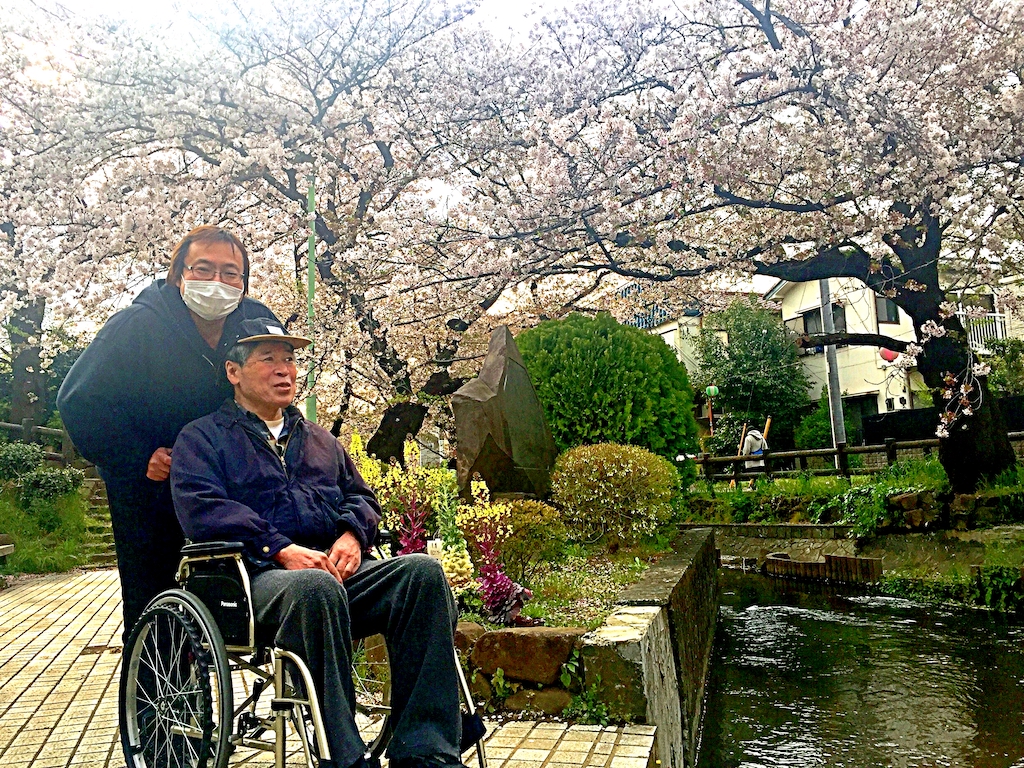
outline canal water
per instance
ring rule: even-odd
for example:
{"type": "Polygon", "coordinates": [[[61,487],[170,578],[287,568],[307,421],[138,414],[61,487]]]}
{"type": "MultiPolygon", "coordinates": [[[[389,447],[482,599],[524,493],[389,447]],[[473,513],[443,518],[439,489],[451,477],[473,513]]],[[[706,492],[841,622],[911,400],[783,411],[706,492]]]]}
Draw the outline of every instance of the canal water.
{"type": "Polygon", "coordinates": [[[897,768],[1024,768],[1024,621],[967,610],[939,608],[901,599],[837,593],[762,576],[721,570],[722,599],[706,707],[698,768],[809,768],[820,766],[855,768],[882,766],[897,768]]]}

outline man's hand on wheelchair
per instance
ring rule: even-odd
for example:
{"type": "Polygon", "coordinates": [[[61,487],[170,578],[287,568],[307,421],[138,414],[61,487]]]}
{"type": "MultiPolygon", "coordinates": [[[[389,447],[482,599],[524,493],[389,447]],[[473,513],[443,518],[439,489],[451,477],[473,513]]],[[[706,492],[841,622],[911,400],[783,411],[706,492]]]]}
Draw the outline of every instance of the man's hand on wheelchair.
{"type": "Polygon", "coordinates": [[[358,539],[351,533],[347,532],[338,539],[327,553],[292,544],[279,551],[274,557],[275,561],[287,570],[318,569],[327,571],[340,583],[358,570],[361,560],[361,547],[358,539]]]}
{"type": "Polygon", "coordinates": [[[159,447],[154,452],[149,460],[147,467],[146,477],[153,481],[160,482],[166,481],[169,477],[171,464],[171,449],[164,447],[159,447]]]}

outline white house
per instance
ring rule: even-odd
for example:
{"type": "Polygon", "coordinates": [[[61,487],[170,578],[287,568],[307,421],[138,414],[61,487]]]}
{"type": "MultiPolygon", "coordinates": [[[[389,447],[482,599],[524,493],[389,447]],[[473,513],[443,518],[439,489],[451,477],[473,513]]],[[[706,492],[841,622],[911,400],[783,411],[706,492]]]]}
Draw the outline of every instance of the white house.
{"type": "MultiPolygon", "coordinates": [[[[932,405],[921,375],[913,369],[906,373],[885,359],[877,347],[838,345],[836,351],[840,388],[843,393],[844,411],[858,429],[862,417],[892,411],[932,405]]],[[[911,319],[890,300],[877,295],[858,280],[851,278],[833,278],[828,282],[835,330],[840,332],[880,334],[902,341],[916,341],[911,319]]],[[[958,314],[967,329],[972,349],[981,354],[988,352],[987,343],[991,339],[1024,334],[1024,322],[999,309],[997,300],[991,292],[973,292],[967,295],[950,293],[949,299],[960,307],[958,314]]],[[[764,298],[780,304],[782,320],[799,336],[823,333],[819,282],[795,283],[775,280],[770,287],[762,290],[764,298]]],[[[697,370],[693,351],[695,338],[703,326],[702,313],[695,308],[675,317],[660,306],[652,305],[634,316],[630,323],[658,335],[673,349],[690,372],[697,370]]],[[[801,359],[811,383],[808,395],[816,402],[827,382],[824,347],[804,347],[801,359]]],[[[727,292],[746,296],[749,292],[735,290],[727,292]]]]}
{"type": "MultiPolygon", "coordinates": [[[[874,347],[840,345],[836,350],[840,387],[843,393],[845,411],[857,422],[863,416],[884,412],[931,405],[927,389],[920,375],[913,369],[905,374],[882,357],[881,350],[874,347]]],[[[881,334],[902,341],[915,341],[916,337],[910,318],[890,300],[878,295],[859,281],[851,278],[838,278],[828,281],[834,324],[837,332],[881,334]]],[[[987,341],[1006,337],[1013,321],[1006,312],[999,312],[995,296],[989,292],[973,292],[969,294],[951,293],[948,298],[959,306],[958,314],[968,332],[970,346],[980,355],[988,352],[987,341]]],[[[822,333],[820,289],[817,282],[797,283],[780,281],[765,294],[765,298],[781,302],[783,321],[799,335],[822,333]]],[[[826,381],[825,356],[821,347],[810,347],[803,350],[805,368],[813,383],[811,398],[817,400],[826,381]]]]}
{"type": "MultiPolygon", "coordinates": [[[[876,347],[838,345],[836,351],[840,387],[843,393],[845,410],[856,418],[881,412],[911,408],[915,407],[915,392],[926,390],[920,376],[912,373],[908,376],[883,358],[876,347]]],[[[847,278],[838,278],[828,281],[834,326],[837,332],[881,334],[902,341],[914,341],[916,337],[909,317],[890,300],[879,296],[858,280],[847,278]]],[[[823,333],[820,290],[817,282],[795,283],[780,280],[764,297],[781,303],[783,322],[799,336],[823,333]]],[[[812,383],[810,395],[812,400],[818,400],[822,387],[827,385],[826,362],[823,347],[806,347],[802,350],[805,369],[812,383]]]]}

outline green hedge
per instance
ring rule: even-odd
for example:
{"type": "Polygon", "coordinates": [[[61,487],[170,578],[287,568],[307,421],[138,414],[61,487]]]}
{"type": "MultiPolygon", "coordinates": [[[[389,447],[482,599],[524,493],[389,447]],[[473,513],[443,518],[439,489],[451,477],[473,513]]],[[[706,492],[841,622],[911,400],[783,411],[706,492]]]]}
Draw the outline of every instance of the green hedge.
{"type": "Polygon", "coordinates": [[[0,443],[0,483],[10,482],[38,468],[44,462],[44,450],[40,445],[22,442],[0,443]]]}
{"type": "Polygon", "coordinates": [[[696,449],[696,424],[693,414],[693,391],[685,368],[677,359],[673,350],[659,337],[634,327],[622,325],[603,312],[593,319],[576,314],[565,319],[545,322],[520,334],[516,340],[540,400],[557,446],[562,450],[585,444],[614,443],[637,445],[672,460],[679,454],[693,454],[696,449]]]}

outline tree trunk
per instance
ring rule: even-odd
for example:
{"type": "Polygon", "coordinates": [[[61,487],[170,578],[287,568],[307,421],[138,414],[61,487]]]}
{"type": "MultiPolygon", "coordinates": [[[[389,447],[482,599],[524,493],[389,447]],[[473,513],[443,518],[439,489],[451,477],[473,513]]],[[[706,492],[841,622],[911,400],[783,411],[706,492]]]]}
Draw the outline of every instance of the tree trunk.
{"type": "Polygon", "coordinates": [[[949,437],[940,440],[939,459],[946,472],[955,493],[971,493],[982,479],[992,479],[1016,463],[1015,453],[1007,436],[1007,428],[998,404],[988,391],[987,386],[983,384],[982,401],[972,416],[963,418],[949,427],[949,437]]]}
{"type": "Polygon", "coordinates": [[[388,463],[393,457],[404,466],[404,446],[406,439],[419,433],[428,410],[427,406],[419,403],[401,402],[389,406],[382,417],[380,425],[366,445],[367,454],[388,463]]]}
{"type": "MultiPolygon", "coordinates": [[[[399,402],[388,407],[383,416],[379,426],[367,444],[366,449],[368,454],[386,462],[393,458],[404,466],[404,445],[406,440],[416,436],[421,429],[429,408],[424,403],[399,402]]],[[[447,368],[435,372],[418,392],[418,396],[444,397],[452,395],[466,381],[461,378],[452,378],[447,368]]]]}
{"type": "Polygon", "coordinates": [[[944,324],[953,331],[945,337],[930,339],[918,361],[919,370],[932,391],[937,406],[952,412],[963,394],[963,387],[968,387],[967,400],[973,413],[959,416],[947,426],[948,436],[940,439],[939,458],[955,493],[972,493],[982,479],[992,479],[1016,463],[1016,457],[1008,436],[1005,421],[996,400],[989,391],[986,377],[975,378],[969,371],[974,358],[969,352],[967,337],[955,316],[944,324]],[[943,392],[951,392],[954,396],[951,400],[944,397],[943,392]],[[947,379],[952,374],[956,379],[947,379]]]}
{"type": "MultiPolygon", "coordinates": [[[[24,419],[32,419],[37,425],[48,415],[47,400],[47,378],[41,368],[41,358],[40,343],[45,305],[45,299],[37,299],[15,311],[8,326],[8,330],[11,346],[13,384],[12,388],[11,421],[19,425],[24,419]]],[[[23,436],[27,441],[30,436],[23,436]]]]}
{"type": "MultiPolygon", "coordinates": [[[[957,416],[951,423],[945,424],[949,436],[940,438],[939,458],[956,493],[974,492],[980,479],[993,478],[1016,462],[1001,412],[988,390],[985,377],[976,377],[972,370],[975,359],[969,347],[968,335],[956,315],[945,317],[940,308],[946,299],[939,271],[943,226],[924,204],[914,210],[908,204],[896,203],[894,210],[907,216],[907,225],[883,238],[899,262],[883,259],[877,264],[869,253],[852,242],[825,248],[812,258],[768,264],[756,263],[756,272],[795,282],[841,277],[855,277],[880,295],[891,298],[912,319],[917,339],[924,340],[917,366],[939,409],[957,416]],[[931,322],[943,330],[944,336],[923,331],[931,322]]],[[[841,336],[856,342],[882,345],[895,350],[904,350],[907,343],[869,334],[833,334],[830,342],[841,336]]]]}

